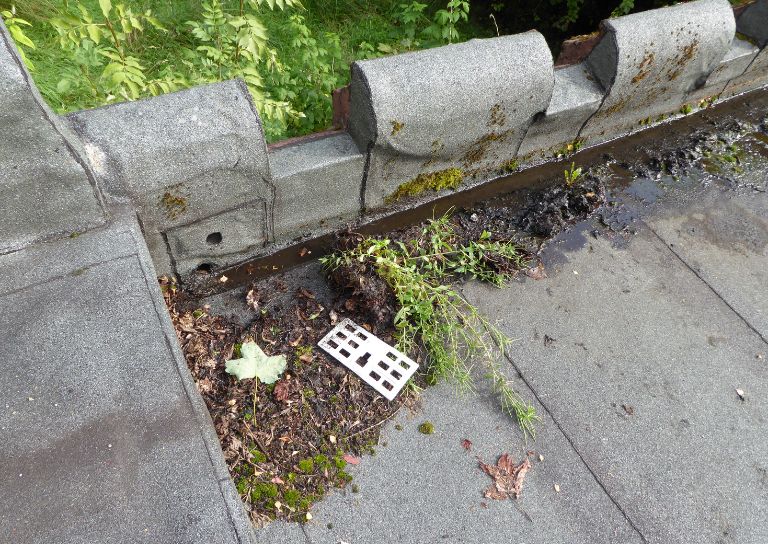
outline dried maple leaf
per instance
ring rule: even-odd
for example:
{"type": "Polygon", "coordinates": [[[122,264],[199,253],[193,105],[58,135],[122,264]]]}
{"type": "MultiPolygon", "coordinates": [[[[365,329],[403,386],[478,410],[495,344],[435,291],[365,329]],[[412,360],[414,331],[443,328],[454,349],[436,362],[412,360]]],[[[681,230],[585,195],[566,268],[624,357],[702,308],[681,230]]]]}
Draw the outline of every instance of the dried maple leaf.
{"type": "Polygon", "coordinates": [[[496,465],[489,465],[478,459],[480,468],[494,480],[493,484],[486,489],[484,493],[485,498],[497,500],[503,500],[507,498],[518,498],[522,490],[522,486],[526,475],[532,465],[527,457],[519,464],[515,464],[514,460],[508,453],[504,453],[499,458],[496,465]]]}

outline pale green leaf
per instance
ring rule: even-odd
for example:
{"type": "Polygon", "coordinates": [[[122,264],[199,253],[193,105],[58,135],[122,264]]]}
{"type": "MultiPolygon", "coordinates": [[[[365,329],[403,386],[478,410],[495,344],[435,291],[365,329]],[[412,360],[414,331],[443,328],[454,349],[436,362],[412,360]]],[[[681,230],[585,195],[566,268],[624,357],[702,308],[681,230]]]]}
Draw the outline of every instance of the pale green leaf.
{"type": "Polygon", "coordinates": [[[239,380],[257,378],[264,383],[269,384],[275,383],[286,368],[287,362],[284,355],[272,356],[267,356],[255,342],[243,342],[241,349],[241,358],[226,361],[225,366],[226,372],[233,375],[239,380]]]}
{"type": "Polygon", "coordinates": [[[112,8],[111,0],[99,0],[99,5],[104,16],[104,17],[108,18],[112,8]]]}

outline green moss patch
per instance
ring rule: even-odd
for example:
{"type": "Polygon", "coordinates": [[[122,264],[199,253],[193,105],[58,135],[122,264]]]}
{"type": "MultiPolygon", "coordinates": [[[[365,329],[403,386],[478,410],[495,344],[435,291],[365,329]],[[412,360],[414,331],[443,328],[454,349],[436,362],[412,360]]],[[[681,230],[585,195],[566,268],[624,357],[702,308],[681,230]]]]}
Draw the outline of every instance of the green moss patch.
{"type": "Polygon", "coordinates": [[[459,187],[463,181],[464,175],[463,170],[456,168],[449,168],[436,172],[419,174],[416,178],[402,184],[388,197],[384,200],[388,204],[397,201],[405,197],[413,197],[421,195],[427,191],[432,191],[437,192],[444,189],[455,189],[459,187]]]}

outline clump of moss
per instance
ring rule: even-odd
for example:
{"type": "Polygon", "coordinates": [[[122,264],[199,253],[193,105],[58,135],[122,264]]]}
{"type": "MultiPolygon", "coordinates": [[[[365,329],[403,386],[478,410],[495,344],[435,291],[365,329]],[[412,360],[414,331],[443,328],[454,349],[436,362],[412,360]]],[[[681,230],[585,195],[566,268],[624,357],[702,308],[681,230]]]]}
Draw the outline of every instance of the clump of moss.
{"type": "Polygon", "coordinates": [[[188,206],[187,199],[181,196],[172,194],[171,192],[165,192],[163,196],[160,199],[160,204],[164,209],[167,218],[171,220],[176,219],[186,211],[188,206]]]}
{"type": "Polygon", "coordinates": [[[252,449],[250,452],[253,457],[252,461],[257,464],[264,463],[268,460],[267,459],[266,455],[262,452],[256,449],[252,449]]]}
{"type": "Polygon", "coordinates": [[[418,196],[430,190],[436,192],[445,189],[456,189],[463,182],[464,174],[462,170],[458,168],[450,168],[436,172],[419,174],[416,178],[402,184],[388,197],[385,200],[386,203],[391,203],[399,200],[405,197],[411,197],[418,196]]]}
{"type": "Polygon", "coordinates": [[[308,474],[312,473],[314,470],[314,463],[313,459],[309,458],[307,459],[303,459],[298,462],[298,467],[303,473],[308,474]]]}
{"type": "Polygon", "coordinates": [[[427,421],[423,423],[418,427],[419,432],[425,435],[430,435],[434,433],[434,426],[431,422],[427,421]]]}
{"type": "Polygon", "coordinates": [[[515,159],[511,159],[502,163],[500,166],[500,170],[505,173],[511,173],[517,170],[519,166],[519,162],[515,159]]]}
{"type": "Polygon", "coordinates": [[[693,107],[689,104],[685,104],[681,107],[680,112],[681,114],[686,115],[690,114],[693,110],[693,107]]]}

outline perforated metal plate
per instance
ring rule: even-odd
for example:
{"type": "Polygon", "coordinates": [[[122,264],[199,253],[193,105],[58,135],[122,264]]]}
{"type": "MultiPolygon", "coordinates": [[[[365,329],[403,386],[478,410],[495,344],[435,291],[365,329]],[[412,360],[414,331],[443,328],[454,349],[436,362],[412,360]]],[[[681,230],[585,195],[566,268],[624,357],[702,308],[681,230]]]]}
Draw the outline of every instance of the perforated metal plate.
{"type": "Polygon", "coordinates": [[[318,343],[322,349],[356,374],[364,381],[389,400],[393,400],[418,367],[416,362],[348,319],[344,319],[318,343]]]}

